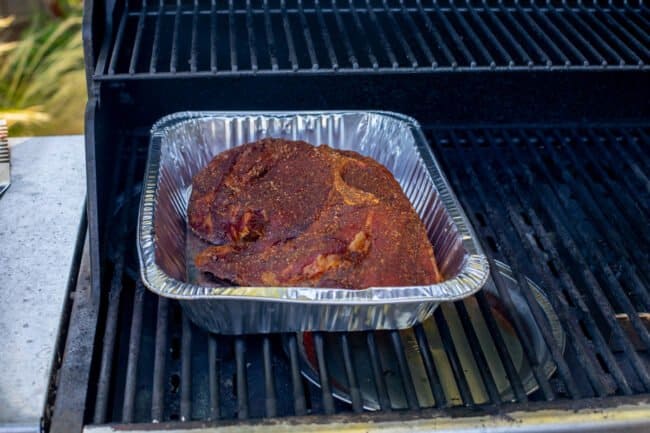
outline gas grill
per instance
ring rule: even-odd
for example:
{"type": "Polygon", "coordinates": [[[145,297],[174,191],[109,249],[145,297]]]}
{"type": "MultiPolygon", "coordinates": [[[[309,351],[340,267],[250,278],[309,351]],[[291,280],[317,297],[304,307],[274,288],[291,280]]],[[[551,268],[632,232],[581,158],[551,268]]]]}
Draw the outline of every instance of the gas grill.
{"type": "Polygon", "coordinates": [[[258,427],[272,430],[463,431],[648,431],[650,427],[650,150],[650,11],[642,1],[257,0],[201,1],[84,1],[84,37],[89,98],[86,115],[88,207],[77,248],[76,277],[64,315],[43,428],[50,432],[213,429],[227,431],[258,427]],[[410,330],[355,333],[314,333],[313,347],[306,351],[302,334],[217,336],[194,327],[176,301],[156,297],[140,282],[136,251],[136,225],[151,125],[166,114],[190,110],[325,110],[329,109],[378,109],[405,113],[418,119],[490,259],[492,276],[487,288],[468,299],[441,306],[432,319],[410,330]],[[509,275],[497,271],[509,265],[509,275]]]}

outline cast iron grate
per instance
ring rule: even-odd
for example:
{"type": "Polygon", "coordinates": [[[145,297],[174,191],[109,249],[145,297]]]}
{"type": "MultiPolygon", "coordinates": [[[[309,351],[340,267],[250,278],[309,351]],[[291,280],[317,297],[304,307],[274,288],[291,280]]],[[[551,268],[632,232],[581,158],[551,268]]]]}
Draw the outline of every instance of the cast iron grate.
{"type": "MultiPolygon", "coordinates": [[[[650,307],[649,254],[650,181],[649,128],[500,128],[426,129],[434,149],[493,263],[498,259],[512,265],[514,279],[522,284],[526,276],[541,285],[567,339],[565,351],[528,290],[520,291],[541,331],[555,373],[549,377],[532,357],[529,362],[538,390],[528,395],[497,329],[497,319],[484,291],[465,301],[439,307],[431,324],[439,341],[438,352],[423,350],[417,367],[406,361],[405,348],[398,332],[364,334],[368,358],[350,360],[352,334],[317,334],[312,338],[322,390],[301,378],[298,341],[295,335],[229,336],[210,335],[192,325],[175,301],[160,299],[144,289],[138,279],[134,256],[135,226],[140,191],[136,181],[142,175],[146,137],[132,138],[117,169],[115,228],[110,254],[113,262],[107,310],[103,313],[99,333],[101,350],[95,358],[86,423],[174,421],[242,419],[362,411],[363,399],[358,365],[374,371],[371,378],[381,410],[455,406],[640,394],[650,392],[650,337],[647,326],[650,307]],[[352,404],[343,403],[331,397],[336,385],[326,354],[333,338],[341,345],[352,404]],[[505,399],[498,388],[494,369],[485,367],[496,355],[513,392],[505,399]],[[413,383],[415,377],[425,376],[425,387],[432,398],[423,405],[422,384],[413,383]],[[490,355],[479,342],[487,334],[498,352],[490,355]],[[454,321],[462,323],[460,340],[452,331],[454,321]],[[385,369],[386,355],[395,358],[393,371],[385,369]],[[481,374],[470,374],[465,362],[473,362],[481,374]],[[482,327],[469,319],[472,314],[482,317],[482,327]]],[[[427,347],[432,334],[420,326],[407,331],[419,347],[427,347]]],[[[517,318],[511,302],[503,302],[503,315],[517,318]]],[[[503,278],[493,279],[498,291],[509,291],[503,278]]],[[[516,336],[525,335],[520,319],[512,324],[516,336]]],[[[519,337],[526,357],[532,350],[524,338],[519,337]]]]}
{"type": "Polygon", "coordinates": [[[646,67],[650,59],[650,12],[642,2],[590,0],[586,1],[488,0],[318,0],[140,1],[132,0],[119,10],[114,28],[109,30],[99,53],[94,76],[98,80],[171,77],[293,73],[304,74],[379,72],[406,73],[459,70],[600,69],[607,67],[624,68],[646,67]]]}

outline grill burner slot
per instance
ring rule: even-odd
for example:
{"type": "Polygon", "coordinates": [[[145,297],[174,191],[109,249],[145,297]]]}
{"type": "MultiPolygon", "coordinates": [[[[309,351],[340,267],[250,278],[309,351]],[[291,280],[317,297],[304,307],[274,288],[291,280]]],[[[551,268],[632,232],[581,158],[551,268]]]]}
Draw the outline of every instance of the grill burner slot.
{"type": "MultiPolygon", "coordinates": [[[[507,128],[485,129],[426,129],[432,146],[483,242],[493,237],[492,268],[499,259],[512,265],[514,278],[522,288],[526,276],[541,284],[568,340],[565,352],[555,343],[555,333],[546,324],[544,308],[537,308],[532,291],[520,291],[539,328],[556,372],[549,380],[544,366],[532,359],[529,364],[540,389],[527,396],[527,381],[522,382],[498,329],[497,318],[490,312],[485,293],[476,295],[480,314],[502,360],[504,372],[512,383],[512,393],[504,397],[515,401],[564,400],[601,396],[638,394],[650,392],[650,364],[648,332],[638,313],[647,312],[649,288],[648,205],[650,198],[646,183],[650,168],[648,128],[530,129],[507,128]],[[585,165],[592,164],[601,182],[594,182],[585,165]],[[630,323],[623,328],[615,313],[627,314],[630,323]],[[605,166],[616,167],[616,177],[607,176],[605,166]]],[[[209,335],[191,325],[176,302],[157,298],[132,279],[130,269],[137,269],[128,251],[136,248],[132,229],[138,202],[135,180],[141,178],[146,137],[128,137],[125,144],[136,153],[120,152],[115,193],[114,233],[113,276],[107,283],[109,300],[99,332],[102,349],[94,360],[98,393],[87,423],[237,419],[360,411],[363,399],[361,376],[356,374],[358,393],[354,391],[351,406],[333,399],[331,395],[301,378],[296,335],[232,337],[209,335]],[[282,345],[285,338],[288,355],[282,345]]],[[[435,320],[452,375],[442,376],[434,354],[425,351],[418,375],[406,369],[400,341],[387,340],[393,351],[394,376],[384,377],[382,367],[387,361],[377,334],[367,333],[368,358],[359,360],[351,350],[351,362],[366,364],[380,407],[419,407],[418,393],[396,405],[393,385],[415,378],[426,377],[437,409],[455,405],[502,404],[496,379],[487,373],[470,376],[464,370],[461,356],[471,356],[479,368],[488,356],[470,343],[475,339],[465,333],[469,351],[457,346],[445,313],[439,309],[435,320]],[[456,397],[447,395],[445,384],[452,383],[458,391],[456,397]],[[474,391],[477,381],[485,391],[479,399],[474,391]]],[[[334,367],[319,368],[320,381],[337,390],[334,367]]],[[[322,335],[322,341],[315,345],[316,357],[327,360],[329,335],[322,335]]],[[[414,328],[414,342],[424,348],[427,337],[421,327],[414,328]]],[[[516,317],[516,308],[506,302],[503,307],[510,317],[516,317]]],[[[535,353],[526,339],[520,339],[524,352],[535,353]]],[[[505,292],[509,283],[497,277],[495,284],[505,292]]],[[[456,305],[463,321],[465,306],[456,305]]],[[[352,336],[339,334],[350,345],[352,336]]]]}

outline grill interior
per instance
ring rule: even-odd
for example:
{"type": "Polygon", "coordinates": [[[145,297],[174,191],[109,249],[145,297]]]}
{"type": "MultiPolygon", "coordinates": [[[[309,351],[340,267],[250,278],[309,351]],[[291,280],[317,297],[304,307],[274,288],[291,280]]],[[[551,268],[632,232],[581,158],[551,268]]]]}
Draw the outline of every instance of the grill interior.
{"type": "Polygon", "coordinates": [[[85,0],[84,35],[89,94],[86,118],[86,153],[88,160],[88,242],[70,312],[64,314],[61,353],[55,364],[44,428],[53,432],[81,431],[84,426],[112,423],[171,423],[162,428],[231,424],[241,420],[304,415],[317,422],[368,420],[359,416],[370,393],[383,421],[431,415],[430,406],[450,416],[547,407],[552,399],[564,410],[596,402],[618,406],[627,394],[637,403],[650,395],[650,153],[648,64],[650,60],[650,9],[641,1],[613,0],[175,0],[85,0]],[[409,114],[423,124],[428,139],[496,270],[500,261],[512,267],[512,279],[495,272],[487,289],[465,300],[440,306],[431,320],[406,331],[315,334],[309,350],[300,335],[213,336],[191,325],[176,302],[157,298],[139,283],[135,244],[137,215],[151,124],[167,114],[189,110],[339,110],[343,109],[386,110],[409,114]],[[301,376],[303,353],[311,352],[311,381],[301,376]],[[349,396],[349,404],[331,396],[344,390],[349,396]],[[541,297],[528,287],[528,278],[542,289],[541,297]],[[538,335],[531,339],[531,322],[538,335]]]}
{"type": "Polygon", "coordinates": [[[311,74],[358,72],[422,72],[452,70],[503,70],[634,68],[647,64],[650,59],[648,30],[650,26],[647,7],[641,2],[568,1],[466,0],[299,0],[159,1],[132,1],[116,16],[114,30],[108,33],[99,53],[94,75],[94,80],[135,79],[165,77],[298,73],[311,74]]]}
{"type": "MultiPolygon", "coordinates": [[[[527,357],[538,389],[527,397],[513,360],[497,330],[497,319],[484,291],[469,299],[440,307],[429,324],[405,331],[423,350],[420,360],[406,359],[399,331],[364,334],[368,358],[354,359],[358,352],[343,350],[344,360],[351,357],[345,381],[350,388],[358,389],[359,368],[373,368],[372,382],[382,411],[411,408],[495,405],[527,401],[566,400],[650,392],[650,335],[646,324],[650,305],[650,230],[647,224],[650,213],[650,128],[621,126],[589,128],[426,128],[427,136],[495,268],[495,259],[509,264],[519,285],[528,277],[542,288],[567,338],[564,352],[530,291],[520,291],[539,326],[556,372],[549,378],[532,357],[527,357]],[[512,389],[512,396],[503,400],[496,386],[495,358],[512,389]],[[487,334],[495,344],[496,356],[477,343],[487,334]],[[426,350],[427,340],[438,339],[437,351],[426,350]],[[459,319],[463,324],[458,333],[450,331],[459,319]],[[379,340],[390,342],[379,354],[379,340]],[[425,376],[426,383],[414,383],[414,378],[425,376]],[[479,368],[468,373],[468,362],[479,368]],[[387,368],[386,357],[397,360],[387,368]],[[422,399],[421,392],[428,393],[433,399],[422,399]]],[[[140,135],[121,135],[112,195],[114,228],[107,240],[109,259],[104,306],[99,319],[97,353],[93,361],[85,423],[219,420],[361,412],[361,395],[353,391],[351,405],[334,399],[330,392],[337,386],[325,359],[333,337],[346,349],[353,334],[314,335],[314,347],[322,390],[301,377],[296,335],[234,336],[210,335],[189,323],[176,302],[157,298],[138,282],[135,255],[135,225],[148,138],[140,135]]],[[[498,292],[504,292],[501,314],[510,320],[514,334],[528,355],[532,352],[523,324],[507,294],[506,281],[498,277],[492,280],[498,292]]]]}

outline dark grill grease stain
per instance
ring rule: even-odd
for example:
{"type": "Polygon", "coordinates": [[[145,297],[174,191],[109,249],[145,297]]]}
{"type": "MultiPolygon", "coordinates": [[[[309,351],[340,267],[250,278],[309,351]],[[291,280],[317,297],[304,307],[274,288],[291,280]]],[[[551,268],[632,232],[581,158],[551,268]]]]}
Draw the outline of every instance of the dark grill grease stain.
{"type": "Polygon", "coordinates": [[[170,392],[174,394],[178,393],[179,387],[181,382],[180,380],[180,376],[175,373],[170,376],[169,386],[170,384],[170,392]]]}

